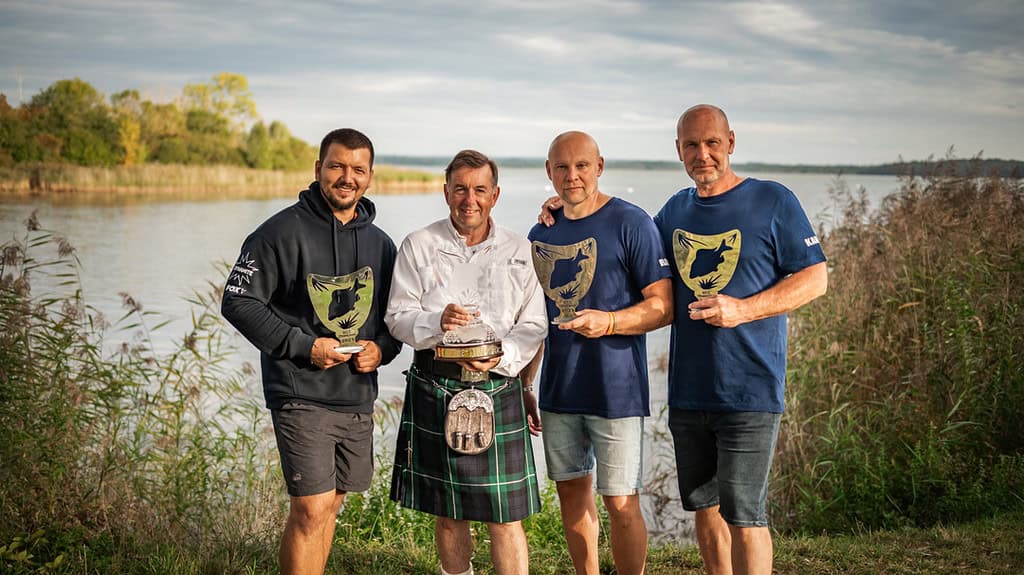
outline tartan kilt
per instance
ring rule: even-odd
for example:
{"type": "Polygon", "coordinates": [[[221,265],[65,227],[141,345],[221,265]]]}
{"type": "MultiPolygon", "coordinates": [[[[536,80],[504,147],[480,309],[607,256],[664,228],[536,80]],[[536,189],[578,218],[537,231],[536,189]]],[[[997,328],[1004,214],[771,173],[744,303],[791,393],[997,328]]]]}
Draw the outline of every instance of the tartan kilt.
{"type": "Polygon", "coordinates": [[[401,421],[398,432],[390,495],[391,499],[405,507],[453,519],[505,523],[518,521],[540,510],[541,503],[531,440],[521,395],[521,386],[517,378],[492,379],[477,386],[479,390],[489,393],[507,383],[505,388],[491,396],[494,403],[495,437],[490,449],[475,455],[459,454],[448,447],[444,435],[444,420],[450,396],[437,387],[454,394],[466,388],[460,381],[427,374],[412,366],[406,374],[406,390],[401,421]]]}

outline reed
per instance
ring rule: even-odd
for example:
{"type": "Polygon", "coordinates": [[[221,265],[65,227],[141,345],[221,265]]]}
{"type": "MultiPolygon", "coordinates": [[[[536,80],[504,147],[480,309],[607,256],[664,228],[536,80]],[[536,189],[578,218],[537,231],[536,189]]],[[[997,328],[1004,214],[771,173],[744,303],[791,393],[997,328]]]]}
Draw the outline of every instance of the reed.
{"type": "Polygon", "coordinates": [[[219,319],[216,290],[195,294],[192,325],[175,350],[166,354],[154,353],[150,333],[161,326],[130,294],[122,294],[126,313],[114,325],[132,337],[113,351],[103,337],[109,328],[107,320],[82,301],[73,247],[56,234],[42,230],[32,217],[23,240],[4,245],[0,262],[0,463],[0,544],[7,555],[0,568],[32,573],[58,560],[78,564],[91,547],[85,543],[134,541],[184,550],[199,564],[219,565],[278,531],[284,507],[260,406],[246,390],[253,373],[233,373],[226,365],[230,349],[219,319]],[[57,548],[44,563],[32,563],[56,542],[57,548]],[[52,288],[37,296],[32,288],[38,282],[52,288]]]}
{"type": "MultiPolygon", "coordinates": [[[[219,199],[293,197],[314,179],[314,170],[293,171],[263,170],[229,165],[211,166],[150,164],[108,167],[91,167],[66,164],[20,164],[13,167],[0,168],[0,199],[20,199],[41,196],[56,200],[71,201],[121,200],[127,197],[141,197],[187,199],[219,199]]],[[[421,193],[439,190],[443,182],[442,175],[384,165],[375,166],[373,183],[370,194],[390,194],[421,193]]]]}
{"type": "Polygon", "coordinates": [[[793,314],[786,414],[773,481],[774,523],[783,528],[814,532],[936,524],[941,521],[966,520],[1024,505],[1024,428],[1019,412],[1024,405],[1024,236],[1024,183],[976,172],[960,176],[952,165],[940,164],[934,172],[921,177],[905,177],[901,189],[872,213],[862,194],[852,193],[839,181],[833,194],[842,209],[835,225],[819,234],[830,263],[829,295],[793,314]]]}

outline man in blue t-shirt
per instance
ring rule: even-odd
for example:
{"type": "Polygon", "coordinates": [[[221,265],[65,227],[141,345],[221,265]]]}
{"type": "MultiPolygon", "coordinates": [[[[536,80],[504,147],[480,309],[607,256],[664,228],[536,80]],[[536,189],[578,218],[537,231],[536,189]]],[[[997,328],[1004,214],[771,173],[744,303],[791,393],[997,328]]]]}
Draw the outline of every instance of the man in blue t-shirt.
{"type": "Polygon", "coordinates": [[[599,527],[593,496],[591,472],[597,466],[597,492],[601,494],[609,515],[613,556],[618,574],[642,573],[645,565],[647,534],[639,503],[643,463],[642,451],[644,417],[650,415],[645,333],[672,322],[671,272],[658,233],[649,215],[638,207],[598,191],[598,181],[605,165],[595,141],[583,132],[566,132],[553,139],[545,167],[564,208],[554,214],[556,221],[552,227],[537,225],[530,232],[533,262],[546,296],[548,315],[553,324],[546,339],[540,396],[547,475],[556,482],[567,543],[577,573],[596,573],[598,569],[597,543],[599,527]]]}
{"type": "Polygon", "coordinates": [[[713,106],[701,105],[688,109],[678,120],[676,145],[679,157],[696,186],[681,190],[669,199],[655,219],[673,266],[675,315],[672,327],[669,374],[669,424],[675,447],[678,481],[684,508],[696,512],[696,534],[708,573],[771,573],[772,544],[765,511],[767,483],[783,408],[787,339],[787,313],[824,294],[828,285],[825,258],[814,231],[793,192],[778,183],[738,177],[728,165],[735,145],[735,136],[723,111],[713,106]]]}

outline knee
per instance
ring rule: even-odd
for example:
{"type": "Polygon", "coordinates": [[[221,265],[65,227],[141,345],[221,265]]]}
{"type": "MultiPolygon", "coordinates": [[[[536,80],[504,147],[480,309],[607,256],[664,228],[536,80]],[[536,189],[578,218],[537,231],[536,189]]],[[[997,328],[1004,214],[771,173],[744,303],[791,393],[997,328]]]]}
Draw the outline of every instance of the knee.
{"type": "Polygon", "coordinates": [[[321,528],[324,523],[331,521],[335,518],[340,504],[340,500],[332,497],[323,497],[309,498],[304,497],[300,498],[293,498],[291,502],[288,519],[295,527],[304,532],[310,532],[321,528]]]}
{"type": "Polygon", "coordinates": [[[468,522],[461,520],[457,520],[446,517],[437,516],[435,521],[435,525],[437,530],[447,533],[453,533],[468,530],[468,522]]]}
{"type": "Polygon", "coordinates": [[[492,537],[492,539],[496,539],[500,537],[506,537],[515,536],[523,532],[522,524],[519,520],[514,522],[502,523],[488,522],[486,523],[488,530],[492,537]]]}
{"type": "Polygon", "coordinates": [[[639,495],[636,494],[627,496],[604,496],[603,500],[609,515],[609,519],[621,525],[628,526],[638,521],[642,523],[643,521],[639,503],[639,495]]]}

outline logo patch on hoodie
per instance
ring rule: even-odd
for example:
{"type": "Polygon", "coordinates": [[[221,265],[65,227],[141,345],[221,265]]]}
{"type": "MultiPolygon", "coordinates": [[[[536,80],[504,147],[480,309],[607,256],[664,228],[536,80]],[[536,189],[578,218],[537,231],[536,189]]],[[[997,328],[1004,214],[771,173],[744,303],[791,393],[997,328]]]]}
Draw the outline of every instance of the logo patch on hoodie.
{"type": "Polygon", "coordinates": [[[259,268],[255,267],[256,261],[250,257],[249,251],[240,256],[232,268],[231,272],[227,281],[225,291],[233,294],[240,295],[248,292],[244,286],[250,284],[254,274],[259,271],[259,268]]]}

